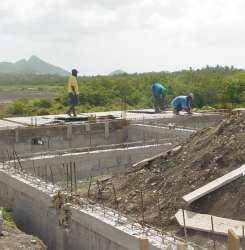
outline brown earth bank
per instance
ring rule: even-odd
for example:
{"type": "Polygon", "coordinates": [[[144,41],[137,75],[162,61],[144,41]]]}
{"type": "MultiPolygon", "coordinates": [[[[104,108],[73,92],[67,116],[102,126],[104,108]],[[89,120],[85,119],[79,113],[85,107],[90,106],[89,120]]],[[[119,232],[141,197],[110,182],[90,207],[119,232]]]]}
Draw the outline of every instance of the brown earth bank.
{"type": "MultiPolygon", "coordinates": [[[[241,112],[234,112],[216,127],[212,128],[207,128],[199,131],[192,136],[179,147],[177,151],[170,151],[147,165],[142,167],[130,168],[127,173],[119,174],[104,178],[100,178],[91,185],[90,198],[106,206],[114,208],[118,207],[121,213],[125,214],[150,225],[169,230],[174,230],[179,228],[173,217],[179,208],[186,208],[196,212],[207,213],[233,219],[245,220],[245,189],[244,176],[236,181],[197,201],[188,208],[183,200],[182,196],[239,167],[245,162],[245,113],[241,112]]],[[[85,190],[82,195],[87,196],[87,192],[85,190]]]]}
{"type": "Polygon", "coordinates": [[[3,250],[34,250],[32,249],[39,250],[47,250],[47,248],[43,243],[42,241],[35,237],[30,235],[28,235],[23,232],[17,228],[11,217],[11,214],[5,210],[3,213],[4,215],[4,223],[3,228],[2,235],[0,235],[0,249],[3,250]]]}

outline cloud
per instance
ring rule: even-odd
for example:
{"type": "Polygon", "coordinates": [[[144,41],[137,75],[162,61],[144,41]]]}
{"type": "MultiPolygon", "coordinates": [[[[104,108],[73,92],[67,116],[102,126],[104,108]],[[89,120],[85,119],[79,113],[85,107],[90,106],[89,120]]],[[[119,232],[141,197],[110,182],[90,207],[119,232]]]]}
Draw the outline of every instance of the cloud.
{"type": "Polygon", "coordinates": [[[121,1],[111,0],[24,0],[6,0],[0,2],[0,30],[1,38],[0,49],[4,58],[16,58],[20,55],[28,56],[33,53],[52,60],[57,64],[67,67],[73,63],[80,64],[85,73],[103,73],[111,71],[116,68],[122,68],[131,72],[136,71],[169,70],[178,69],[182,67],[197,66],[213,63],[243,65],[245,33],[244,23],[245,0],[207,0],[203,1],[189,0],[125,0],[121,1]]]}

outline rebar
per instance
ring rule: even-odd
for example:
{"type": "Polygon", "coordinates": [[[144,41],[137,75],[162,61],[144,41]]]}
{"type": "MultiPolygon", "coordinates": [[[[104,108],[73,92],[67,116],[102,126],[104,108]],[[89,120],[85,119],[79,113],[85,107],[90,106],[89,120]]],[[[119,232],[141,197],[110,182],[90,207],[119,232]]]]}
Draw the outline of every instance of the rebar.
{"type": "Polygon", "coordinates": [[[188,238],[186,225],[185,214],[184,210],[182,209],[182,210],[183,219],[184,227],[185,241],[188,242],[188,238]]]}
{"type": "Polygon", "coordinates": [[[214,250],[216,250],[216,244],[214,231],[214,227],[213,216],[211,216],[211,223],[212,231],[213,245],[214,250]]]}
{"type": "Polygon", "coordinates": [[[89,185],[87,195],[88,200],[90,197],[90,193],[92,181],[92,176],[90,176],[89,185]]]}
{"type": "Polygon", "coordinates": [[[16,151],[14,149],[13,153],[14,153],[19,165],[21,171],[23,171],[23,168],[19,157],[16,151]]]}
{"type": "Polygon", "coordinates": [[[52,166],[49,166],[50,171],[51,179],[52,184],[54,184],[54,174],[53,176],[52,166]]]}
{"type": "Polygon", "coordinates": [[[32,162],[33,172],[35,177],[37,177],[36,172],[34,159],[32,162]]]}
{"type": "Polygon", "coordinates": [[[118,212],[119,214],[119,203],[117,197],[116,190],[114,184],[112,183],[113,194],[114,196],[115,208],[118,212]]]}
{"type": "Polygon", "coordinates": [[[74,179],[75,189],[75,193],[77,193],[77,174],[76,163],[74,160],[73,166],[74,170],[73,168],[74,175],[74,179]]]}
{"type": "Polygon", "coordinates": [[[70,181],[71,193],[73,193],[73,175],[72,162],[70,162],[70,181]]]}
{"type": "Polygon", "coordinates": [[[142,223],[143,228],[145,224],[144,206],[143,192],[143,188],[140,189],[140,195],[141,205],[141,209],[142,223]]]}
{"type": "Polygon", "coordinates": [[[69,167],[67,162],[66,167],[66,187],[68,193],[69,185],[69,167]]]}

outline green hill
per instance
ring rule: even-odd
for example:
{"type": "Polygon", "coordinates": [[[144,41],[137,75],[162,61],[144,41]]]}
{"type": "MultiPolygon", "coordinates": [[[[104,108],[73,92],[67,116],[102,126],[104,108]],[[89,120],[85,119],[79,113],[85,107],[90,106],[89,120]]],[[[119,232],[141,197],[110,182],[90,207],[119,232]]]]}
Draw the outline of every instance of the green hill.
{"type": "Polygon", "coordinates": [[[64,76],[69,74],[69,72],[61,68],[48,63],[39,58],[35,56],[31,56],[28,60],[24,59],[18,61],[14,63],[4,62],[0,62],[0,73],[13,74],[29,74],[44,75],[42,74],[49,75],[60,75],[64,76]]]}
{"type": "Polygon", "coordinates": [[[125,71],[118,69],[120,70],[116,70],[110,73],[109,76],[115,76],[127,74],[125,71]]]}

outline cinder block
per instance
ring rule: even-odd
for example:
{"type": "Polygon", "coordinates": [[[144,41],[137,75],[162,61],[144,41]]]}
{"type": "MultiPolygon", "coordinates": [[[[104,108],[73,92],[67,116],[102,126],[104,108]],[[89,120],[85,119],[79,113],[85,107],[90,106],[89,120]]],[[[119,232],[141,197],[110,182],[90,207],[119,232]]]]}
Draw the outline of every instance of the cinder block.
{"type": "Polygon", "coordinates": [[[234,231],[230,229],[229,231],[228,229],[228,250],[240,250],[240,238],[236,235],[234,231]]]}

